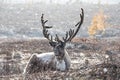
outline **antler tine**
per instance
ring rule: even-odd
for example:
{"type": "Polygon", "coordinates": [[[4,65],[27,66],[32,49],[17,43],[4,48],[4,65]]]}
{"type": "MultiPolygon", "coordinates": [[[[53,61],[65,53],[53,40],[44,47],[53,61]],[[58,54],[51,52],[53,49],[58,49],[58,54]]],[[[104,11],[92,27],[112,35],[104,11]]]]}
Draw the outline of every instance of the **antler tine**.
{"type": "Polygon", "coordinates": [[[76,30],[77,31],[75,31],[71,29],[70,28],[69,32],[66,32],[66,37],[65,38],[63,37],[64,42],[66,42],[70,41],[75,37],[79,30],[83,22],[84,18],[84,11],[81,7],[82,13],[80,15],[81,20],[74,26],[78,26],[76,30]]]}
{"type": "Polygon", "coordinates": [[[57,42],[61,41],[59,38],[57,34],[56,33],[55,41],[59,41],[57,42]]]}
{"type": "Polygon", "coordinates": [[[47,26],[44,24],[48,22],[48,20],[45,20],[44,22],[44,16],[43,18],[44,14],[42,14],[41,18],[41,22],[43,29],[43,33],[44,37],[48,39],[48,40],[53,42],[53,38],[51,34],[51,39],[49,38],[50,34],[50,32],[49,34],[47,29],[52,28],[52,26],[47,26]]]}
{"type": "Polygon", "coordinates": [[[74,26],[77,26],[78,24],[78,26],[74,34],[71,39],[73,39],[78,32],[83,22],[84,18],[84,11],[81,7],[82,13],[80,15],[81,21],[77,22],[79,23],[74,26]]]}

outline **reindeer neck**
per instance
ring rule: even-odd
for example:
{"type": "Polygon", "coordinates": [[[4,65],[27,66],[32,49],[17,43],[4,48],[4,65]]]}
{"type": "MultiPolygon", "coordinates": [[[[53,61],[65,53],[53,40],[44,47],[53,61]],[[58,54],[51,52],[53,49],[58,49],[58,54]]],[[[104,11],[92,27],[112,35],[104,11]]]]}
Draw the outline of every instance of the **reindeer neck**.
{"type": "Polygon", "coordinates": [[[67,51],[65,49],[65,53],[64,60],[66,65],[66,69],[69,69],[71,64],[71,60],[69,55],[67,51]]]}

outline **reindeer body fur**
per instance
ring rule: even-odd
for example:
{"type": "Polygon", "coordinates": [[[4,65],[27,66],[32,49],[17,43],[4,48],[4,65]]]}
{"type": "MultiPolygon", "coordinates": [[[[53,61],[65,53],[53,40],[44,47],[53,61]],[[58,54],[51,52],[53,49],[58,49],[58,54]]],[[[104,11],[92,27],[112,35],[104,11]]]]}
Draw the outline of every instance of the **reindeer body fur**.
{"type": "Polygon", "coordinates": [[[69,70],[71,62],[70,56],[68,55],[67,51],[65,51],[65,55],[63,60],[60,60],[56,59],[56,55],[55,57],[54,52],[44,53],[40,54],[34,53],[30,58],[24,70],[24,74],[28,73],[26,74],[28,74],[41,71],[50,69],[53,70],[58,70],[62,71],[69,70]]]}

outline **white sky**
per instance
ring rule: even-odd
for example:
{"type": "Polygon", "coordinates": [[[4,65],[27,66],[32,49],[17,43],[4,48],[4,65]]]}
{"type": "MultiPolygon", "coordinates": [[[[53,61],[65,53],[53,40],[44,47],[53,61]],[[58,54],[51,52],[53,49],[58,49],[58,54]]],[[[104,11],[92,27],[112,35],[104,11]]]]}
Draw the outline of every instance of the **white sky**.
{"type": "MultiPolygon", "coordinates": [[[[42,1],[47,3],[51,0],[2,0],[5,1],[6,1],[10,3],[19,3],[32,2],[33,1],[34,2],[38,2],[42,1]]],[[[100,0],[102,2],[100,3],[105,3],[109,4],[114,3],[119,3],[120,1],[120,0],[100,0]]],[[[52,0],[54,3],[59,3],[63,4],[67,2],[68,1],[70,0],[52,0]]],[[[99,0],[80,0],[81,1],[91,3],[98,3],[99,0]]],[[[71,0],[74,2],[76,0],[71,0]]]]}
{"type": "Polygon", "coordinates": [[[81,0],[83,1],[93,3],[91,2],[95,3],[99,3],[97,2],[101,1],[101,3],[110,3],[108,4],[115,3],[119,3],[120,1],[120,0],[81,0]]]}

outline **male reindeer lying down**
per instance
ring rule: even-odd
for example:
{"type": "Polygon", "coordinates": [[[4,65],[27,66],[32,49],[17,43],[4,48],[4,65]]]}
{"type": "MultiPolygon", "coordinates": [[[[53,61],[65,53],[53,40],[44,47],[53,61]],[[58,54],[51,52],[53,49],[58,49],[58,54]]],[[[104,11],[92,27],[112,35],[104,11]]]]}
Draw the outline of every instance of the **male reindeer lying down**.
{"type": "Polygon", "coordinates": [[[40,54],[32,54],[31,59],[30,57],[29,61],[24,70],[24,74],[28,74],[41,71],[46,70],[54,70],[65,71],[70,69],[71,61],[70,57],[65,48],[67,42],[70,42],[75,36],[78,32],[83,22],[84,18],[84,13],[83,9],[81,9],[82,11],[81,15],[80,13],[80,18],[81,18],[79,22],[75,25],[76,27],[76,29],[74,30],[70,29],[67,33],[66,31],[66,36],[62,38],[62,40],[59,38],[57,34],[56,35],[54,39],[52,38],[54,37],[49,34],[51,33],[48,33],[48,29],[53,27],[49,26],[46,26],[45,23],[49,20],[44,20],[43,15],[44,17],[43,13],[41,17],[41,22],[43,29],[43,33],[44,37],[48,39],[49,43],[53,48],[53,52],[44,53],[40,54]]]}

